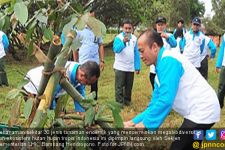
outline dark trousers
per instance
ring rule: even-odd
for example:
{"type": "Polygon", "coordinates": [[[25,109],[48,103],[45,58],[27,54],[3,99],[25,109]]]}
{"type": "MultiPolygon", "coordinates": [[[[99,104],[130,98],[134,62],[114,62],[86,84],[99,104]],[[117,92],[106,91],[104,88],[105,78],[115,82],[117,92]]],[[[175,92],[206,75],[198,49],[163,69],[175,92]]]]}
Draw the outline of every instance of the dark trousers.
{"type": "MultiPolygon", "coordinates": [[[[192,142],[198,141],[201,146],[201,144],[202,140],[194,140],[194,135],[192,134],[178,134],[174,137],[180,137],[180,140],[175,140],[171,145],[170,150],[196,150],[196,148],[193,148],[192,144],[194,143],[192,142]]],[[[205,136],[206,130],[207,130],[211,128],[214,124],[215,123],[209,124],[198,124],[191,121],[185,118],[181,126],[178,130],[178,133],[181,131],[188,132],[193,132],[195,130],[203,130],[205,136]]]]}
{"type": "Polygon", "coordinates": [[[199,71],[203,77],[207,80],[208,78],[208,60],[207,56],[202,60],[201,64],[201,68],[200,66],[199,71]]]}
{"type": "Polygon", "coordinates": [[[219,82],[218,86],[218,90],[217,95],[219,100],[220,106],[222,109],[224,105],[225,88],[225,68],[223,65],[220,72],[219,82]]]}
{"type": "Polygon", "coordinates": [[[8,86],[8,81],[7,76],[5,71],[4,58],[0,58],[0,86],[1,86],[3,85],[8,86]]]}
{"type": "Polygon", "coordinates": [[[156,74],[155,73],[151,73],[150,71],[149,77],[152,88],[154,91],[154,81],[156,74]]]}
{"type": "Polygon", "coordinates": [[[96,82],[91,85],[91,92],[95,91],[96,95],[94,99],[97,100],[98,96],[98,79],[96,82]]]}
{"type": "Polygon", "coordinates": [[[134,76],[134,72],[128,72],[117,70],[115,70],[115,93],[116,101],[122,104],[129,105],[131,101],[131,97],[133,84],[134,76]]]}

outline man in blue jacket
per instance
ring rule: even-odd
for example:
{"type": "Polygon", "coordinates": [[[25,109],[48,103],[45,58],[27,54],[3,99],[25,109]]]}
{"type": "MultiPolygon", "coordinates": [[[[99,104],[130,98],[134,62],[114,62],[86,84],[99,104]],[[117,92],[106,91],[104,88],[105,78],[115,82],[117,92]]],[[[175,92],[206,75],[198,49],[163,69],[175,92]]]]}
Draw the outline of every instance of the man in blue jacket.
{"type": "Polygon", "coordinates": [[[5,70],[4,59],[5,54],[6,56],[6,52],[7,50],[9,45],[9,41],[5,33],[1,31],[0,32],[0,86],[8,86],[8,81],[7,76],[5,70]]]}
{"type": "Polygon", "coordinates": [[[115,71],[115,95],[116,101],[122,104],[126,105],[130,105],[131,99],[132,91],[134,76],[134,72],[136,72],[136,74],[139,74],[140,68],[140,56],[138,51],[137,42],[137,38],[132,34],[133,28],[131,21],[132,20],[126,19],[123,22],[122,26],[123,32],[116,36],[114,40],[113,47],[113,51],[115,54],[115,61],[113,67],[115,71]]]}
{"type": "MultiPolygon", "coordinates": [[[[165,48],[169,49],[174,48],[177,46],[177,42],[173,34],[169,33],[166,30],[167,26],[166,22],[167,24],[166,18],[162,16],[158,16],[160,17],[157,17],[155,24],[156,24],[156,32],[159,33],[162,38],[163,42],[165,48]]],[[[153,90],[154,88],[154,82],[156,73],[155,72],[155,66],[153,65],[150,66],[150,72],[149,77],[153,90]]]]}
{"type": "Polygon", "coordinates": [[[224,55],[225,47],[225,34],[224,34],[221,39],[222,39],[221,45],[220,46],[220,50],[218,56],[218,58],[216,64],[216,71],[217,73],[221,72],[220,73],[218,88],[218,93],[217,93],[221,109],[222,107],[223,109],[224,104],[225,88],[225,59],[224,55]]]}
{"type": "MultiPolygon", "coordinates": [[[[156,32],[151,30],[147,30],[142,34],[138,40],[138,45],[140,53],[141,58],[146,65],[148,66],[152,64],[156,65],[155,89],[152,95],[151,101],[146,109],[141,113],[135,117],[130,121],[124,123],[125,128],[131,128],[129,127],[140,128],[146,128],[150,130],[157,130],[164,121],[169,114],[172,109],[173,109],[183,117],[185,118],[178,132],[178,134],[180,130],[185,131],[204,130],[210,129],[214,124],[220,120],[220,113],[219,104],[216,93],[213,89],[207,82],[190,62],[182,55],[174,51],[169,50],[163,47],[163,42],[161,37],[156,32]],[[198,93],[208,93],[206,94],[200,94],[198,93]]],[[[192,144],[194,141],[193,134],[186,134],[182,135],[175,135],[180,137],[180,140],[176,140],[172,143],[171,148],[173,150],[179,149],[180,150],[188,149],[189,150],[193,149],[192,144]]],[[[202,138],[198,140],[201,142],[202,138]]]]}
{"type": "MultiPolygon", "coordinates": [[[[200,66],[199,70],[203,77],[207,80],[208,78],[208,58],[213,59],[215,57],[216,51],[216,46],[212,39],[209,37],[205,35],[205,44],[204,48],[201,54],[201,68],[200,66]],[[209,50],[211,51],[210,56],[209,54],[209,50]]],[[[205,26],[202,23],[201,27],[201,31],[205,34],[206,32],[205,26]]]]}
{"type": "MultiPolygon", "coordinates": [[[[68,61],[66,64],[65,68],[67,68],[66,73],[67,77],[68,77],[70,82],[77,91],[84,97],[85,97],[85,85],[90,85],[94,83],[98,79],[100,75],[100,71],[99,66],[96,62],[90,61],[88,61],[81,65],[75,62],[68,61]]],[[[41,66],[32,69],[28,72],[25,78],[29,80],[30,82],[26,84],[23,88],[27,93],[32,94],[36,95],[38,92],[38,88],[41,81],[41,76],[43,68],[43,66],[41,66]]],[[[83,112],[85,111],[83,107],[75,100],[74,101],[74,108],[76,112],[83,112]]],[[[58,85],[55,91],[54,95],[54,99],[59,97],[59,96],[63,94],[64,90],[58,85]]],[[[53,110],[56,106],[56,101],[53,100],[52,103],[51,107],[53,110]]]]}
{"type": "Polygon", "coordinates": [[[199,69],[201,66],[201,53],[203,52],[205,45],[205,36],[200,30],[201,24],[201,20],[199,17],[195,17],[192,21],[191,28],[184,36],[184,39],[182,47],[183,51],[183,55],[199,70],[199,69]]]}

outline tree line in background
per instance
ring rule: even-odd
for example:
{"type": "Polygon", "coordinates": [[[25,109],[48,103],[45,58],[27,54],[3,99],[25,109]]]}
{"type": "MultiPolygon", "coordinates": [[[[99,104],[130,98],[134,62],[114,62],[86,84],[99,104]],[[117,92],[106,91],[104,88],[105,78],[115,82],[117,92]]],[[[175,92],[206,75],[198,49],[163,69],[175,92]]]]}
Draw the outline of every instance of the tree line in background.
{"type": "MultiPolygon", "coordinates": [[[[196,16],[203,17],[205,11],[204,4],[196,0],[131,0],[127,1],[123,0],[45,0],[47,1],[39,0],[2,0],[0,3],[0,29],[8,34],[11,42],[11,52],[14,54],[19,51],[29,55],[32,53],[32,46],[34,42],[43,49],[48,49],[49,42],[51,41],[54,34],[60,34],[71,28],[77,17],[82,14],[91,10],[95,10],[98,18],[105,24],[107,28],[113,27],[119,31],[120,25],[123,19],[128,17],[133,21],[135,26],[143,27],[154,26],[155,18],[160,15],[165,16],[168,21],[168,26],[172,31],[176,26],[177,20],[182,17],[185,21],[186,26],[188,27],[192,18],[196,16]],[[29,46],[24,46],[17,36],[21,33],[26,33],[26,40],[29,41],[29,46]]],[[[204,18],[203,21],[205,24],[206,28],[210,34],[222,34],[225,26],[221,18],[225,18],[225,1],[221,0],[212,0],[213,9],[215,12],[214,18],[204,18]]]]}

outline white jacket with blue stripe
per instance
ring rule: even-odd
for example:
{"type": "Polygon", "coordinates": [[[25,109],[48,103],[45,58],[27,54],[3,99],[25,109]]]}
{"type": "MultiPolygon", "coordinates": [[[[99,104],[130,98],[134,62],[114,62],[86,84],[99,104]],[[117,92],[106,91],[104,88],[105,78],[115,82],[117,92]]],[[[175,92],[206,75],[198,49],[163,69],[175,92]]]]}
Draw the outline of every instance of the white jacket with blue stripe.
{"type": "Polygon", "coordinates": [[[141,113],[132,120],[136,124],[142,122],[146,128],[152,129],[154,130],[160,127],[172,108],[182,116],[187,119],[199,124],[209,124],[220,121],[220,106],[215,92],[211,86],[207,82],[195,68],[184,56],[174,51],[168,50],[161,48],[158,55],[156,66],[156,75],[154,89],[151,101],[145,111],[141,113]]]}
{"type": "Polygon", "coordinates": [[[123,41],[125,34],[123,31],[122,33],[121,33],[115,37],[113,45],[113,50],[115,54],[115,61],[113,67],[113,68],[121,71],[125,71],[130,72],[139,71],[141,66],[140,65],[140,55],[138,49],[137,43],[137,39],[132,33],[130,36],[130,41],[125,43],[123,41]]]}
{"type": "Polygon", "coordinates": [[[205,36],[202,32],[198,31],[199,32],[195,33],[191,30],[185,34],[184,37],[184,41],[182,47],[183,51],[183,55],[197,68],[201,67],[201,53],[203,52],[205,44],[205,36]]]}

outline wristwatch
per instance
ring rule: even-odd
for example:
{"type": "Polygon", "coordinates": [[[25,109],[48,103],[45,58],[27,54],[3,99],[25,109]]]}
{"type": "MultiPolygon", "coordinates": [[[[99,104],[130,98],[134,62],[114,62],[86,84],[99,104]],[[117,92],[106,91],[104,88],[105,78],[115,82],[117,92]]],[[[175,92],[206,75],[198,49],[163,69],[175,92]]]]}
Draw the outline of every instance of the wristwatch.
{"type": "Polygon", "coordinates": [[[104,60],[101,60],[102,63],[105,63],[104,60]]]}

